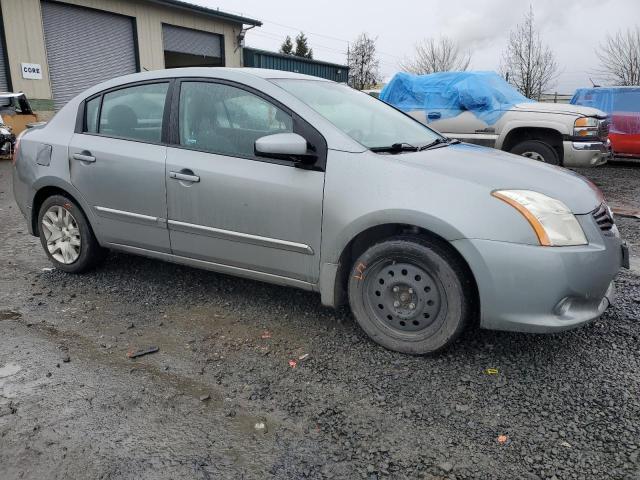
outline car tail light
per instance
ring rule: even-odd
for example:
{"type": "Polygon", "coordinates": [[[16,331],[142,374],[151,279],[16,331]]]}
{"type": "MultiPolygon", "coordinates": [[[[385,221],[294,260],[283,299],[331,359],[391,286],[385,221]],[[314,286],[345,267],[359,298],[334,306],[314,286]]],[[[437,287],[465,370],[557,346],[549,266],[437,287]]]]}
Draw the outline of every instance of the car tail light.
{"type": "Polygon", "coordinates": [[[15,143],[12,156],[12,164],[15,165],[18,157],[19,151],[20,142],[23,135],[25,134],[26,130],[23,130],[17,137],[15,143]]]}

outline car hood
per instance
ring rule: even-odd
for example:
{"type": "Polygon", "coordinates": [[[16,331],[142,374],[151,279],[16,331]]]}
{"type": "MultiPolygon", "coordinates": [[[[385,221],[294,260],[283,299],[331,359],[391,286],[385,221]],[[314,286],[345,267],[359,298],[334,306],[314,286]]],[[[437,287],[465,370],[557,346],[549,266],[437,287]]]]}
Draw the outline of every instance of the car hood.
{"type": "Polygon", "coordinates": [[[490,192],[497,189],[523,189],[539,192],[559,200],[566,204],[574,214],[587,214],[596,209],[604,200],[601,192],[593,183],[573,171],[493,149],[462,143],[420,152],[398,155],[397,157],[439,174],[468,182],[485,187],[490,192]]]}
{"type": "Polygon", "coordinates": [[[606,117],[607,115],[602,111],[594,108],[577,105],[553,103],[548,103],[535,102],[531,103],[522,103],[514,105],[514,109],[521,111],[525,111],[541,113],[564,114],[569,115],[606,117]]]}

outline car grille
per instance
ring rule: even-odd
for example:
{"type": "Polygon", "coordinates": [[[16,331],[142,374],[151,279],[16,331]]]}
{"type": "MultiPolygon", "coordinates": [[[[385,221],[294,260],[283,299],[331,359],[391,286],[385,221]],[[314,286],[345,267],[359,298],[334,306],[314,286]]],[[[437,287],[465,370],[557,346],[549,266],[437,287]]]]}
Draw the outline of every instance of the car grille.
{"type": "Polygon", "coordinates": [[[593,216],[597,224],[602,231],[609,231],[613,228],[614,224],[614,220],[610,212],[610,210],[604,202],[593,212],[593,216]]]}
{"type": "Polygon", "coordinates": [[[599,120],[598,125],[598,130],[597,134],[600,139],[604,141],[605,140],[606,140],[609,134],[610,124],[610,118],[605,118],[607,119],[599,120]]]}

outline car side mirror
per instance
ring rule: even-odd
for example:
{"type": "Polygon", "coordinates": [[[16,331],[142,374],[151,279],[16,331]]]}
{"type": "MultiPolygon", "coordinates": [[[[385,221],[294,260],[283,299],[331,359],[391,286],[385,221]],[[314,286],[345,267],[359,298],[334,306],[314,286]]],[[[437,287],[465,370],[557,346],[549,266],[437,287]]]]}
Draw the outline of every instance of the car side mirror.
{"type": "Polygon", "coordinates": [[[317,156],[308,148],[308,144],[305,138],[298,134],[294,133],[279,133],[262,137],[257,139],[254,146],[255,155],[260,157],[290,160],[303,165],[312,165],[317,160],[317,156]]]}

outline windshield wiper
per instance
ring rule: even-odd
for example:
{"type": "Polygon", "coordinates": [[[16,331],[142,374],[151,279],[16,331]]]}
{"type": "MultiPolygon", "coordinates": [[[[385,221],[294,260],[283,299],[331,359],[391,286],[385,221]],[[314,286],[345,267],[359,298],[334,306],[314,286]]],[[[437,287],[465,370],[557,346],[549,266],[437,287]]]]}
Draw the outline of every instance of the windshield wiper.
{"type": "Polygon", "coordinates": [[[421,151],[429,149],[438,146],[442,145],[442,146],[446,145],[459,144],[460,142],[459,140],[446,137],[441,137],[443,138],[438,138],[436,139],[432,142],[419,148],[419,151],[421,151]]]}
{"type": "Polygon", "coordinates": [[[418,147],[412,145],[404,142],[400,143],[395,143],[389,146],[378,147],[374,147],[369,150],[378,153],[385,153],[414,152],[419,151],[418,147]]]}

